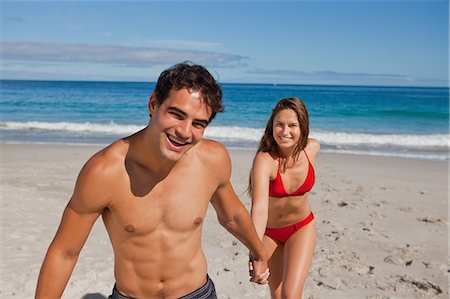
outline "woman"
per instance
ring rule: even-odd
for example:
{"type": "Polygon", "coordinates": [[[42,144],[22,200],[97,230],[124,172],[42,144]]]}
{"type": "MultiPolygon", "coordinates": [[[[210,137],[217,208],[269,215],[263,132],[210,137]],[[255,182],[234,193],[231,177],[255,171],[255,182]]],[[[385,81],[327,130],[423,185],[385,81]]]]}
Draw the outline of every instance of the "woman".
{"type": "Polygon", "coordinates": [[[269,284],[272,298],[302,298],[302,292],[311,264],[316,242],[316,227],[313,214],[308,199],[308,193],[314,185],[315,175],[314,165],[320,149],[320,145],[316,140],[308,138],[309,130],[309,121],[308,114],[305,104],[298,98],[286,98],[279,101],[273,110],[260,143],[251,171],[249,189],[252,199],[251,215],[258,234],[262,240],[269,260],[268,264],[270,271],[269,284]]]}

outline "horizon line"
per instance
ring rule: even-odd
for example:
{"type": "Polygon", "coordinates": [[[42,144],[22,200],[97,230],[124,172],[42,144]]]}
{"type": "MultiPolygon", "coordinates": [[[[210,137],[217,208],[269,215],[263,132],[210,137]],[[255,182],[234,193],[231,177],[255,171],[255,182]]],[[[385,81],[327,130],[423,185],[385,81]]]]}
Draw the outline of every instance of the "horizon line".
{"type": "MultiPolygon", "coordinates": [[[[450,85],[393,85],[371,84],[356,84],[347,83],[349,84],[328,83],[330,84],[324,83],[273,83],[237,82],[233,82],[219,82],[219,84],[240,85],[256,85],[289,86],[293,86],[297,85],[302,86],[317,86],[340,87],[338,86],[347,87],[378,87],[401,88],[445,88],[449,89],[450,85]]],[[[94,82],[101,83],[152,83],[156,84],[156,81],[122,80],[92,80],[70,79],[16,79],[0,78],[0,82],[3,81],[22,81],[45,82],[83,82],[90,83],[88,82],[96,83],[94,82]]]]}

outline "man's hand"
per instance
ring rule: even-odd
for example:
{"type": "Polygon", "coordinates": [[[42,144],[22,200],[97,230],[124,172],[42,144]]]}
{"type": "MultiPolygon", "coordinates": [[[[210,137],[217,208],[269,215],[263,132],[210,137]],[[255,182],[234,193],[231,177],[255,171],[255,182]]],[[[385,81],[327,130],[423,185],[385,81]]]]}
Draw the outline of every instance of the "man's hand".
{"type": "Polygon", "coordinates": [[[252,282],[263,285],[268,283],[268,278],[270,274],[269,270],[267,266],[267,261],[265,260],[257,260],[251,255],[250,254],[249,267],[249,273],[251,277],[250,280],[252,282]]]}

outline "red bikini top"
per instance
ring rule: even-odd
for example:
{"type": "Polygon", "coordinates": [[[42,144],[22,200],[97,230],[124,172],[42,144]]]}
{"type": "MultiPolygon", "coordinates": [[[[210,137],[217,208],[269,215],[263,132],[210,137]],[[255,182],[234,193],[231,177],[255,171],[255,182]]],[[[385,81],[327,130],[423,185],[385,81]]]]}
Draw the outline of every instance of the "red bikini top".
{"type": "Polygon", "coordinates": [[[303,195],[311,190],[314,184],[315,180],[315,174],[314,169],[310,161],[308,156],[305,151],[304,151],[309,163],[308,172],[307,176],[303,184],[294,192],[289,194],[285,191],[282,180],[280,172],[280,163],[278,163],[278,169],[276,179],[270,182],[269,187],[269,196],[271,197],[280,198],[290,196],[299,196],[303,195]]]}

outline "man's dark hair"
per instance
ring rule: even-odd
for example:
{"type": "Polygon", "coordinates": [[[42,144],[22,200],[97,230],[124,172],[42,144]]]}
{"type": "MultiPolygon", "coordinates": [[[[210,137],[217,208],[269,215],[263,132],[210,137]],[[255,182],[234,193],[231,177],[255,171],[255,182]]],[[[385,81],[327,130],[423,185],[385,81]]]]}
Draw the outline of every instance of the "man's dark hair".
{"type": "Polygon", "coordinates": [[[202,66],[194,64],[190,62],[184,62],[175,65],[162,72],[159,77],[156,85],[154,91],[158,105],[161,105],[168,96],[172,89],[179,90],[185,88],[200,92],[203,99],[212,111],[209,121],[211,121],[215,116],[217,112],[221,112],[225,109],[222,105],[222,91],[221,87],[211,74],[202,66]]]}

